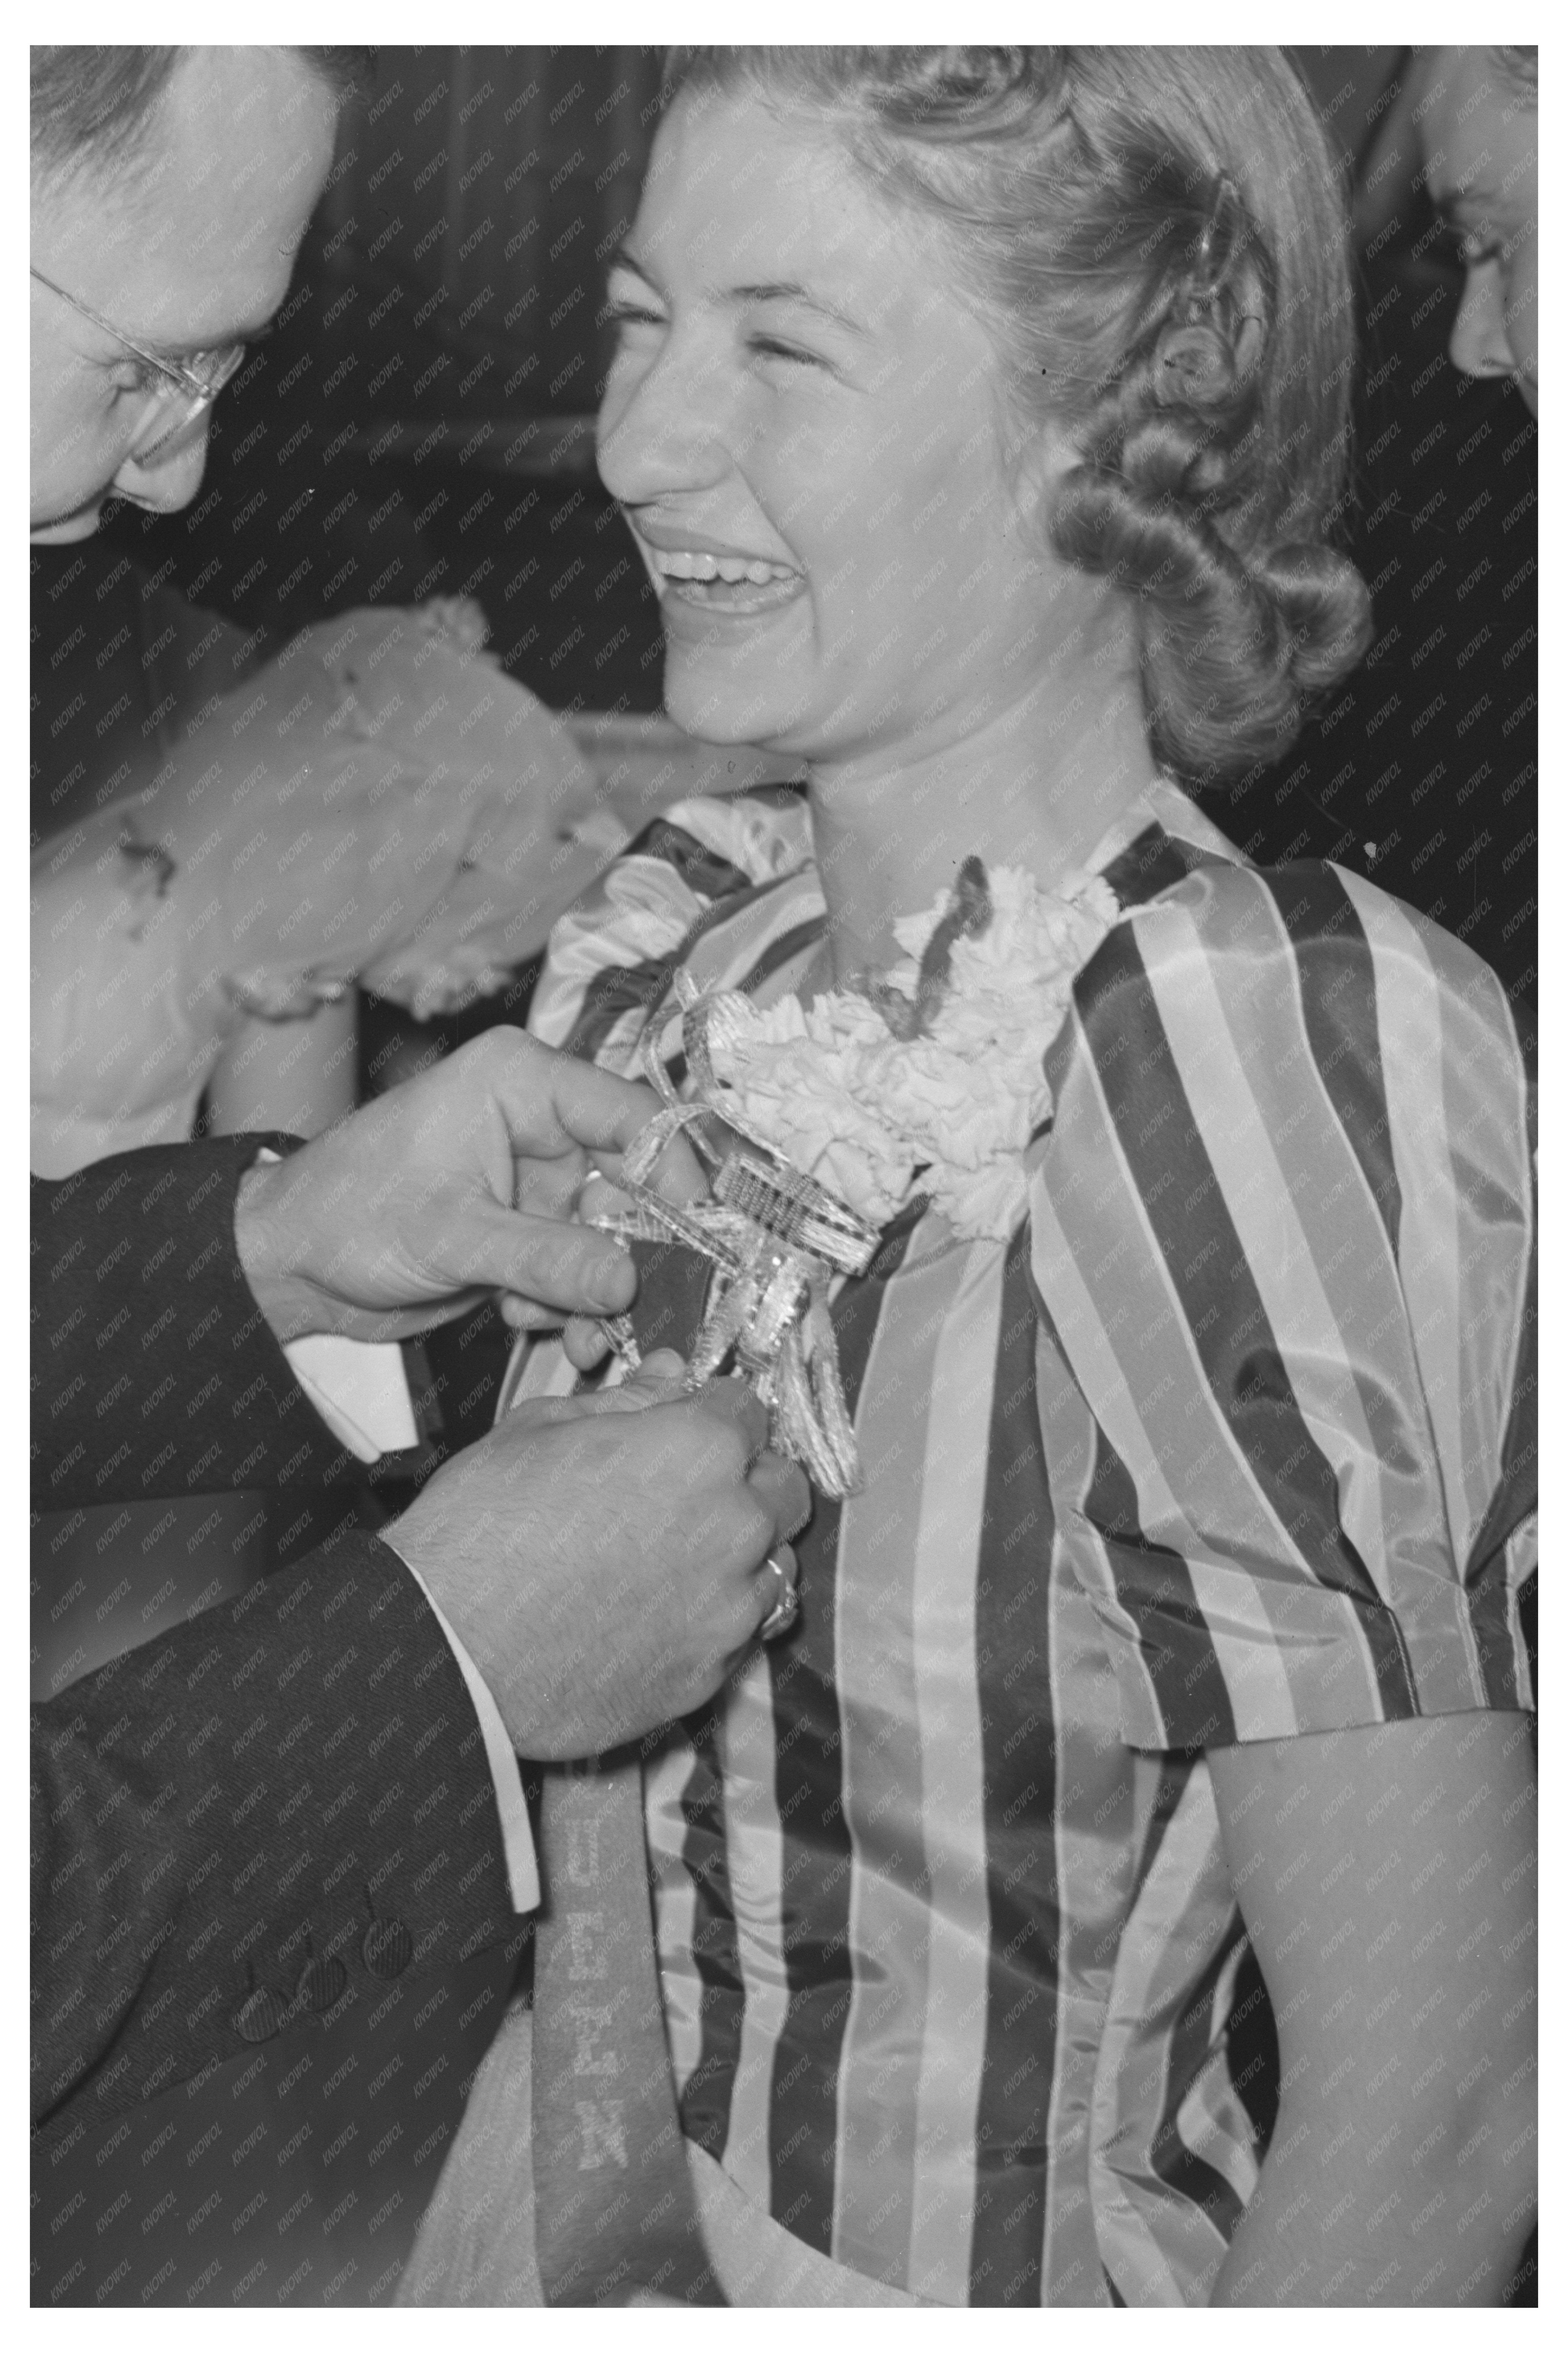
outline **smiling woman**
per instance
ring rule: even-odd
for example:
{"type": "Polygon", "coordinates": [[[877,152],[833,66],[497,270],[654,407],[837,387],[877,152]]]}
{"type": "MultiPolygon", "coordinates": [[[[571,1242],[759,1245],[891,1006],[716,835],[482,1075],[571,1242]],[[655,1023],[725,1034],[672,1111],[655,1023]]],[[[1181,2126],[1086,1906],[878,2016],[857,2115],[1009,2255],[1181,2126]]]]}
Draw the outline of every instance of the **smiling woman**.
{"type": "MultiPolygon", "coordinates": [[[[678,52],[645,194],[610,285],[619,339],[599,418],[599,460],[662,598],[668,707],[693,733],[805,758],[810,790],[678,805],[557,927],[530,1018],[539,1036],[622,1071],[647,1065],[881,1224],[866,1272],[820,1286],[861,1472],[797,1537],[799,1621],[642,1758],[662,2020],[712,2295],[776,2306],[1491,2302],[1505,2284],[1531,2214],[1532,1694],[1517,1599],[1534,1556],[1531,1094],[1500,985],[1460,944],[1334,866],[1249,867],[1184,790],[1289,744],[1309,699],[1357,659],[1369,598],[1329,536],[1344,478],[1350,288],[1334,176],[1319,121],[1277,52],[1046,48],[678,52]],[[1278,2014],[1284,2077],[1273,2140],[1257,2127],[1230,2047],[1250,1945],[1278,2014]]],[[[547,2062],[633,1993],[620,1950],[584,1943],[575,1975],[605,1981],[538,2019],[542,2101],[531,2110],[528,2015],[513,2013],[481,2075],[403,2290],[406,2301],[647,2302],[595,2247],[652,2245],[632,2149],[600,2207],[540,2120],[563,2096],[547,2062]]],[[[661,1264],[638,1304],[640,1343],[697,1327],[704,1269],[661,1264]]],[[[521,1386],[563,1390],[573,1365],[542,1346],[521,1386]]]]}
{"type": "MultiPolygon", "coordinates": [[[[1303,96],[1287,76],[1261,96],[1229,52],[1215,51],[1188,79],[1174,54],[1129,52],[1118,69],[1126,90],[1085,94],[1085,124],[1066,117],[1039,145],[1026,83],[996,101],[981,79],[957,112],[923,88],[918,53],[885,52],[826,153],[818,126],[834,107],[837,52],[805,49],[764,58],[696,56],[673,68],[684,100],[667,123],[609,305],[622,334],[600,418],[601,470],[646,543],[675,551],[677,523],[694,550],[791,560],[791,538],[810,536],[811,627],[821,667],[808,694],[829,699],[840,741],[900,665],[931,589],[931,546],[969,584],[968,616],[919,664],[921,724],[1000,679],[1006,702],[1036,677],[1043,603],[1063,607],[1051,554],[1136,589],[1139,649],[1155,746],[1188,773],[1214,777],[1287,749],[1306,696],[1348,669],[1368,633],[1365,589],[1321,541],[1345,447],[1348,349],[1334,195],[1322,170],[1279,166],[1295,141],[1321,152],[1303,96]],[[1212,222],[1219,302],[1234,342],[1218,381],[1184,419],[1153,347],[1227,136],[1237,176],[1212,222]],[[1094,106],[1192,109],[1184,188],[1152,148],[1110,182],[1101,167],[1094,106]],[[698,499],[689,459],[710,420],[757,452],[698,499]],[[734,190],[742,220],[723,284],[700,223],[711,174],[734,190]],[[1294,304],[1272,301],[1270,252],[1285,250],[1299,282],[1294,304]],[[765,155],[785,175],[780,205],[747,201],[765,155]],[[1172,497],[1203,474],[1202,530],[1172,497]],[[878,516],[875,590],[867,599],[866,515],[878,516]],[[1227,707],[1205,725],[1203,701],[1218,692],[1227,707]]],[[[774,723],[789,678],[769,676],[766,710],[749,706],[736,664],[715,700],[713,666],[680,658],[666,674],[671,711],[713,733],[774,723]]],[[[807,754],[825,749],[804,710],[781,741],[807,754]]],[[[668,624],[689,644],[680,599],[666,599],[668,624]]]]}
{"type": "Polygon", "coordinates": [[[661,597],[667,632],[666,708],[691,732],[721,741],[767,741],[804,757],[844,758],[900,726],[967,735],[977,694],[1006,679],[1026,693],[1033,673],[1016,659],[1038,628],[1038,555],[1021,531],[1001,411],[1002,372],[982,321],[946,291],[945,255],[934,228],[879,201],[847,151],[809,117],[781,120],[754,96],[716,109],[688,101],[668,121],[627,253],[610,280],[610,308],[620,332],[598,424],[601,475],[623,505],[661,597]],[[937,559],[973,585],[963,624],[911,664],[937,559]],[[721,248],[700,234],[714,184],[731,188],[738,230],[721,248]]]}

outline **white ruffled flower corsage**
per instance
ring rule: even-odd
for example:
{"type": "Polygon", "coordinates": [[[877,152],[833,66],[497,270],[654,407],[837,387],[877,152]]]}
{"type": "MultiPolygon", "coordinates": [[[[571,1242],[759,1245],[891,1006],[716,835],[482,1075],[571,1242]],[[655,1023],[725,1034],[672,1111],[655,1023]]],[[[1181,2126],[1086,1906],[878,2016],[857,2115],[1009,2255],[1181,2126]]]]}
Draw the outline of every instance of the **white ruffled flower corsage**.
{"type": "Polygon", "coordinates": [[[826,993],[805,1008],[792,997],[760,1010],[741,995],[728,998],[724,1038],[713,1038],[712,1068],[743,1122],[868,1220],[882,1225],[917,1194],[927,1197],[962,1239],[1005,1240],[1023,1211],[1025,1149],[1053,1110],[1043,1060],[1067,1013],[1074,977],[1118,917],[1117,900],[1100,876],[1077,874],[1058,892],[1044,892],[1022,869],[984,869],[969,860],[956,890],[894,926],[906,958],[885,982],[826,993]]]}

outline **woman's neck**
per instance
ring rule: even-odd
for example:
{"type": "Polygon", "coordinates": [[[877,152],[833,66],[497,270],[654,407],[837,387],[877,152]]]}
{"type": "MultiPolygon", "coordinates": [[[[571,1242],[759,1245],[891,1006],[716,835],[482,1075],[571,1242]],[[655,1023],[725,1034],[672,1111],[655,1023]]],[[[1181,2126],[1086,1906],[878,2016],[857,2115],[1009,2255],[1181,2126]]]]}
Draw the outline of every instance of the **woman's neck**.
{"type": "Polygon", "coordinates": [[[1104,833],[1155,778],[1135,676],[1086,672],[1064,693],[1059,679],[1040,680],[1016,703],[954,741],[922,747],[918,739],[873,756],[811,766],[814,847],[827,909],[826,957],[812,975],[816,988],[844,986],[858,973],[885,971],[899,960],[893,921],[929,907],[973,853],[986,864],[1022,867],[1047,891],[1084,864],[1104,833]]]}

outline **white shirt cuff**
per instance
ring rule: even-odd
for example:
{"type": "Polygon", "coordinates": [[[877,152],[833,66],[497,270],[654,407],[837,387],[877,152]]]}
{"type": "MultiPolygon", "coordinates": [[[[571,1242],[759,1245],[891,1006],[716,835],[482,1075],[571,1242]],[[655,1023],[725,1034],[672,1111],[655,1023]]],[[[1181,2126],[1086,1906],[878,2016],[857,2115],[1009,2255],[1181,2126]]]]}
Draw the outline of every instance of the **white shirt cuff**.
{"type": "MultiPolygon", "coordinates": [[[[313,1334],[282,1345],[292,1375],[332,1434],[362,1461],[372,1462],[384,1452],[415,1447],[420,1441],[399,1342],[364,1343],[337,1334],[313,1334]]],[[[258,1150],[256,1166],[277,1164],[281,1156],[266,1145],[258,1150]]]]}
{"type": "Polygon", "coordinates": [[[405,1366],[400,1343],[359,1341],[335,1334],[315,1334],[284,1344],[284,1355],[298,1383],[332,1434],[362,1461],[372,1462],[384,1452],[417,1446],[419,1436],[408,1388],[405,1366]]]}
{"type": "Polygon", "coordinates": [[[405,1565],[420,1587],[462,1672],[481,1733],[493,1786],[514,1910],[521,1914],[535,1910],[541,1902],[541,1888],[531,1830],[515,1754],[496,1704],[483,1679],[416,1567],[405,1559],[405,1565]]]}

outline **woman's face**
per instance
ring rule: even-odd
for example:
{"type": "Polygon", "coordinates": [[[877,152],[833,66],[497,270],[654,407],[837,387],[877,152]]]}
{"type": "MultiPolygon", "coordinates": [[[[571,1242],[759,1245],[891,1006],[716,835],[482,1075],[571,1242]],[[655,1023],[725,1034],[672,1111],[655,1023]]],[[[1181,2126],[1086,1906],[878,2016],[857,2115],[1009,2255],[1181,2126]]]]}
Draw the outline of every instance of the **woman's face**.
{"type": "Polygon", "coordinates": [[[1538,412],[1538,335],[1537,110],[1485,47],[1439,49],[1425,63],[1415,103],[1430,196],[1458,235],[1466,280],[1448,348],[1455,365],[1469,375],[1512,376],[1532,414],[1538,412]]]}
{"type": "Polygon", "coordinates": [[[1022,527],[1019,492],[1003,451],[1002,362],[951,281],[952,265],[927,221],[882,202],[820,119],[784,121],[751,97],[685,93],[662,127],[636,223],[610,273],[618,342],[597,425],[600,473],[626,514],[661,598],[667,641],[666,706],[679,723],[707,740],[754,742],[815,760],[847,760],[909,740],[953,741],[1018,697],[1037,674],[1049,564],[1022,527]]]}

